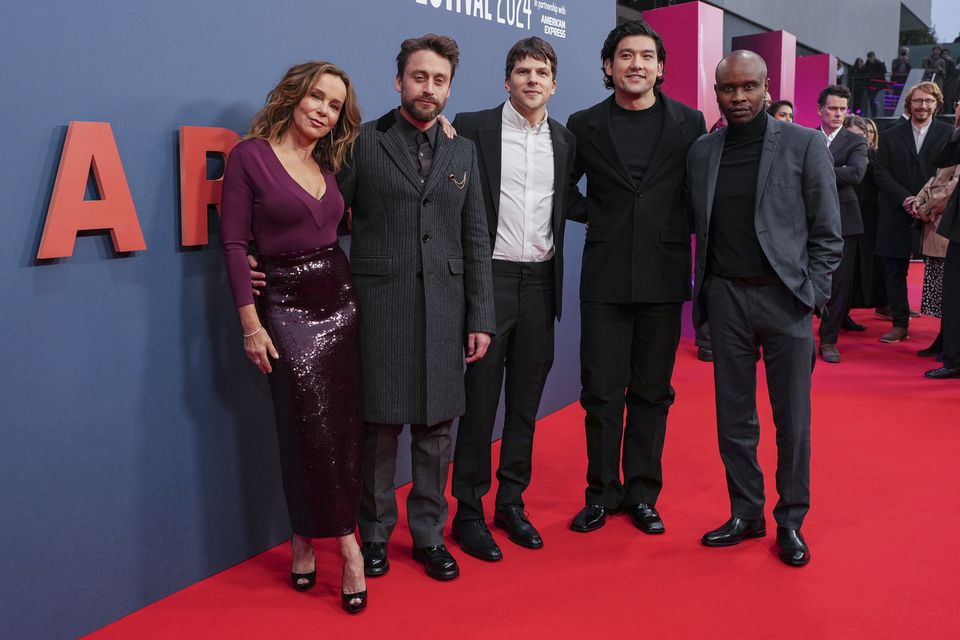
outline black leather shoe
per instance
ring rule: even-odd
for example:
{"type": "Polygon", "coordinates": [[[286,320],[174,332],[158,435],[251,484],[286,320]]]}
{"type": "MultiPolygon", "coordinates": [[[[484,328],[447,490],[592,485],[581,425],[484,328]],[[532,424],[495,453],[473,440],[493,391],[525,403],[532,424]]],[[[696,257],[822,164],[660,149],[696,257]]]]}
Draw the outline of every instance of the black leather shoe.
{"type": "Polygon", "coordinates": [[[779,553],[780,559],[787,565],[800,567],[806,565],[810,560],[810,553],[808,548],[799,529],[792,529],[777,527],[777,542],[780,548],[779,553]]]}
{"type": "Polygon", "coordinates": [[[634,525],[643,532],[649,534],[662,534],[665,530],[662,520],[655,507],[644,503],[639,503],[625,509],[629,515],[634,525]]]}
{"type": "Polygon", "coordinates": [[[385,543],[364,542],[361,547],[361,551],[364,562],[364,575],[370,577],[376,577],[381,576],[387,573],[389,569],[389,562],[387,558],[387,551],[385,543]]]}
{"type": "Polygon", "coordinates": [[[940,368],[929,370],[924,373],[924,376],[929,379],[941,379],[960,378],[960,367],[940,367],[940,368]]]}
{"type": "Polygon", "coordinates": [[[486,561],[499,561],[502,557],[502,552],[483,520],[469,520],[453,524],[452,537],[458,542],[461,549],[467,554],[486,561]]]}
{"type": "Polygon", "coordinates": [[[570,525],[571,530],[584,533],[596,530],[604,526],[606,521],[607,509],[601,505],[594,505],[590,504],[582,508],[574,518],[570,525]]]}
{"type": "Polygon", "coordinates": [[[928,347],[924,349],[917,351],[917,356],[924,357],[935,357],[942,352],[942,341],[938,338],[928,347]]]}
{"type": "Polygon", "coordinates": [[[763,518],[755,520],[747,520],[732,516],[728,521],[718,528],[705,533],[701,540],[703,545],[714,547],[724,547],[738,544],[747,538],[757,538],[766,536],[765,522],[763,518]]]}
{"type": "Polygon", "coordinates": [[[521,507],[517,505],[506,505],[495,512],[494,521],[495,525],[507,531],[509,539],[516,544],[531,549],[538,549],[543,547],[543,542],[539,533],[529,520],[521,507]]]}
{"type": "Polygon", "coordinates": [[[713,352],[711,348],[703,347],[698,347],[697,353],[697,357],[700,361],[707,362],[713,362],[713,352]]]}
{"type": "Polygon", "coordinates": [[[443,544],[422,548],[414,548],[413,553],[414,559],[424,564],[427,575],[437,580],[445,581],[456,578],[459,574],[459,568],[457,562],[448,551],[443,544]]]}
{"type": "Polygon", "coordinates": [[[866,326],[865,326],[854,321],[848,313],[844,318],[841,325],[842,329],[849,331],[862,332],[866,331],[866,326]]]}

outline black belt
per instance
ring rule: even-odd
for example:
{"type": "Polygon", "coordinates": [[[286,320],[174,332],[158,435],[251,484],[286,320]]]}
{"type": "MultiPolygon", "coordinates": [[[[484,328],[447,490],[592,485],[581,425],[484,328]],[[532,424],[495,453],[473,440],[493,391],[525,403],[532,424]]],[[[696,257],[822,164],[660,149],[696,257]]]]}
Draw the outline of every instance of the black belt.
{"type": "Polygon", "coordinates": [[[756,276],[746,277],[728,278],[737,286],[751,287],[766,286],[780,284],[782,281],[776,274],[765,274],[756,276]]]}

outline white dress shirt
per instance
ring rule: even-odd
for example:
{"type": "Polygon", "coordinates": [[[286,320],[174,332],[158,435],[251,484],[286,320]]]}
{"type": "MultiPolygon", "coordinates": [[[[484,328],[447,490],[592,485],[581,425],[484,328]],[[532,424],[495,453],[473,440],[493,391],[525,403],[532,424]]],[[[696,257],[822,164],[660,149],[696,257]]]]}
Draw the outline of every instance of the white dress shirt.
{"type": "Polygon", "coordinates": [[[918,128],[911,121],[911,126],[915,142],[917,153],[919,153],[928,130],[930,126],[929,122],[925,126],[918,128]]]}
{"type": "Polygon", "coordinates": [[[493,253],[494,259],[516,262],[543,262],[552,258],[554,253],[554,241],[552,229],[552,213],[554,189],[554,169],[552,140],[546,114],[541,122],[533,126],[507,100],[502,113],[501,156],[501,176],[498,224],[493,253]]]}
{"type": "Polygon", "coordinates": [[[839,127],[830,134],[825,133],[821,125],[820,130],[824,135],[826,139],[826,143],[828,147],[830,146],[840,130],[839,127]]]}

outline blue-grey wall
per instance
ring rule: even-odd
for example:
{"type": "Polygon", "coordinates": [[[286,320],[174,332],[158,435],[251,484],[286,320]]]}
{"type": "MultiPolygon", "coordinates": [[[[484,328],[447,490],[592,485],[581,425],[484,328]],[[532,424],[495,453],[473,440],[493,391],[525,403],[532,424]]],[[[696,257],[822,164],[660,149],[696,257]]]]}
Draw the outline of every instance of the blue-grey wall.
{"type": "MultiPolygon", "coordinates": [[[[224,274],[215,219],[209,247],[186,250],[179,248],[177,128],[182,125],[221,126],[244,131],[267,91],[291,64],[308,59],[327,58],[344,66],[356,81],[365,119],[374,118],[396,105],[394,56],[401,38],[430,31],[454,35],[462,46],[462,61],[447,113],[490,107],[502,101],[503,57],[516,38],[544,33],[534,1],[530,31],[452,12],[413,0],[295,0],[269,5],[255,1],[134,3],[108,0],[85,2],[5,3],[0,20],[1,121],[5,126],[0,174],[0,286],[3,294],[0,417],[0,638],[68,638],[89,631],[278,543],[289,534],[280,485],[273,423],[265,381],[243,357],[238,324],[224,274]],[[68,121],[73,119],[111,122],[148,248],[145,252],[117,257],[105,233],[80,236],[73,257],[40,264],[35,258],[68,121]]],[[[599,72],[598,48],[614,20],[614,2],[554,0],[566,8],[566,39],[550,38],[560,55],[559,90],[550,107],[559,119],[604,97],[599,72]]],[[[569,232],[566,313],[559,332],[557,360],[542,409],[547,413],[578,398],[576,283],[583,230],[574,224],[569,232]]]]}

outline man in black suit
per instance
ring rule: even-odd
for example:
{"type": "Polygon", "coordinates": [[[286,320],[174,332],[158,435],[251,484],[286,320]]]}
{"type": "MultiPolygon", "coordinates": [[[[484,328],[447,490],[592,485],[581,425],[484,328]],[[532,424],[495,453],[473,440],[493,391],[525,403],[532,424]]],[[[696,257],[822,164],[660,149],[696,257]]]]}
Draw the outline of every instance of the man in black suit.
{"type": "Polygon", "coordinates": [[[879,339],[883,343],[898,342],[909,337],[908,327],[910,314],[907,290],[907,274],[912,251],[912,224],[911,205],[917,193],[937,171],[932,159],[951,136],[951,126],[935,120],[936,113],[943,107],[943,97],[940,89],[934,82],[922,82],[910,88],[905,99],[905,112],[910,118],[882,133],[875,172],[879,192],[879,213],[875,254],[885,258],[886,286],[893,327],[879,339]]]}
{"type": "Polygon", "coordinates": [[[606,514],[625,508],[640,531],[653,534],[664,532],[664,525],[655,505],[662,486],[662,456],[668,411],[675,397],[670,382],[680,335],[682,303],[690,298],[690,220],[684,192],[687,149],[706,130],[703,114],[667,97],[660,91],[666,54],[660,36],[644,21],[629,21],[610,31],[601,51],[605,85],[615,93],[605,101],[571,116],[567,126],[578,140],[572,182],[587,174],[586,212],[573,211],[570,218],[588,223],[581,272],[581,403],[586,412],[587,470],[586,506],[574,517],[570,528],[584,533],[604,526],[606,514]]]}
{"type": "Polygon", "coordinates": [[[696,254],[695,323],[710,322],[713,348],[719,448],[726,472],[731,517],[721,526],[704,534],[702,544],[713,547],[729,546],[766,535],[763,475],[756,457],[760,433],[756,400],[758,359],[763,358],[776,431],[777,454],[776,486],[780,497],[774,510],[780,559],[791,567],[807,565],[811,555],[800,530],[810,502],[809,472],[811,403],[810,396],[814,351],[812,310],[823,310],[831,290],[831,275],[841,259],[842,245],[839,205],[830,155],[819,132],[774,120],[762,110],[762,95],[768,84],[765,61],[753,52],[742,50],[727,55],[716,68],[715,95],[730,126],[698,140],[689,151],[688,177],[697,233],[696,254]]]}
{"type": "Polygon", "coordinates": [[[837,345],[840,330],[849,309],[860,236],[864,230],[856,187],[863,179],[868,165],[867,144],[866,140],[844,128],[843,123],[852,95],[846,87],[830,84],[820,92],[818,99],[818,111],[821,118],[820,130],[823,134],[832,156],[840,207],[843,242],[843,258],[832,279],[831,293],[820,327],[820,354],[824,361],[830,363],[840,363],[840,354],[837,345]]]}
{"type": "Polygon", "coordinates": [[[552,46],[541,38],[533,37],[518,41],[507,54],[504,85],[510,99],[490,110],[459,114],[453,123],[459,134],[473,141],[478,151],[492,257],[492,263],[497,330],[484,359],[468,365],[466,373],[466,413],[460,418],[451,489],[458,502],[452,533],[466,553],[493,562],[503,555],[485,523],[482,499],[491,487],[491,439],[506,372],[505,415],[497,480],[495,524],[507,530],[510,541],[533,550],[543,546],[542,537],[526,516],[523,493],[530,483],[534,427],[545,382],[554,358],[554,323],[562,311],[563,243],[566,207],[564,196],[576,142],[568,130],[547,115],[547,103],[556,90],[557,57],[552,46]]]}
{"type": "MultiPolygon", "coordinates": [[[[944,360],[942,367],[930,370],[924,374],[927,378],[934,379],[960,378],[960,189],[955,189],[941,220],[938,230],[939,234],[949,239],[944,265],[941,329],[943,336],[943,346],[944,360]]],[[[952,135],[934,160],[934,165],[938,167],[946,167],[960,164],[960,110],[955,107],[955,129],[952,135]]]]}

